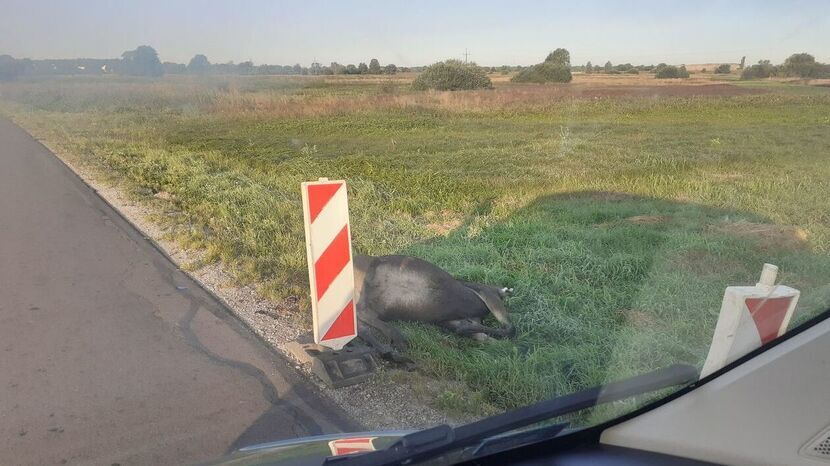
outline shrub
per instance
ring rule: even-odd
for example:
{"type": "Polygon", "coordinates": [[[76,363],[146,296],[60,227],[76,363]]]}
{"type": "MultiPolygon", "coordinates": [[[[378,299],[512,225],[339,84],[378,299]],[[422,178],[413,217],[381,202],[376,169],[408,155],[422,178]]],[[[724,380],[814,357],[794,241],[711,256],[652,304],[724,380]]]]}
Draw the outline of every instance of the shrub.
{"type": "Polygon", "coordinates": [[[532,66],[521,70],[518,74],[513,77],[510,81],[522,83],[542,83],[553,82],[566,83],[572,81],[572,75],[570,69],[570,54],[565,48],[558,48],[547,56],[544,62],[532,66]]]}
{"type": "Polygon", "coordinates": [[[756,64],[744,69],[741,75],[741,80],[746,80],[766,78],[776,75],[778,71],[776,67],[771,64],[769,60],[761,60],[756,64]]]}
{"type": "Polygon", "coordinates": [[[572,81],[572,75],[568,67],[547,62],[543,62],[524,69],[512,78],[511,81],[519,83],[542,83],[553,82],[566,83],[572,81]]]}
{"type": "Polygon", "coordinates": [[[781,67],[781,70],[785,76],[792,76],[804,78],[822,78],[827,76],[827,66],[817,62],[813,56],[807,53],[797,53],[792,55],[786,59],[784,63],[781,67]]]}
{"type": "Polygon", "coordinates": [[[676,67],[676,66],[660,64],[655,70],[655,77],[658,79],[683,79],[689,77],[689,73],[684,66],[676,67]]]}
{"type": "Polygon", "coordinates": [[[426,68],[413,82],[413,88],[416,90],[434,89],[439,90],[461,90],[485,88],[492,88],[492,84],[485,71],[474,63],[466,64],[454,59],[436,63],[426,68]]]}
{"type": "Polygon", "coordinates": [[[565,67],[570,67],[570,56],[569,51],[563,48],[558,48],[546,56],[545,63],[548,63],[565,67]]]}
{"type": "Polygon", "coordinates": [[[714,71],[715,74],[729,74],[731,71],[731,65],[729,64],[722,64],[718,66],[717,66],[714,71]]]}

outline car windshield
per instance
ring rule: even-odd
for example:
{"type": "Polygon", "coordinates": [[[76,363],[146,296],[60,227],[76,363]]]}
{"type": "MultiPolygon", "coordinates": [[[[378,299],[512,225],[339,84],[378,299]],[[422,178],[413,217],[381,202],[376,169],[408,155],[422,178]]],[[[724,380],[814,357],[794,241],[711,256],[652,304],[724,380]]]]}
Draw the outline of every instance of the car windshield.
{"type": "Polygon", "coordinates": [[[673,383],[545,419],[577,430],[610,421],[715,373],[825,312],[830,304],[830,7],[818,1],[794,6],[748,2],[607,2],[356,2],[83,2],[11,0],[0,7],[0,359],[0,463],[182,464],[208,461],[252,445],[324,434],[374,432],[359,440],[323,447],[330,456],[377,449],[383,432],[463,425],[561,396],[679,365],[694,369],[673,383]]]}

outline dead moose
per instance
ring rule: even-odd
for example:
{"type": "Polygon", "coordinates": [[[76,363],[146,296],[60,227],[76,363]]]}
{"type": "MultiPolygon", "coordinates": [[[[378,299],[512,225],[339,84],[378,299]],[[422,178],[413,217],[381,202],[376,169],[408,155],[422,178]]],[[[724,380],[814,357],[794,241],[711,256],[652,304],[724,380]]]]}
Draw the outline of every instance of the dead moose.
{"type": "Polygon", "coordinates": [[[467,282],[458,280],[442,269],[426,261],[413,257],[394,255],[378,257],[359,255],[353,258],[355,281],[355,299],[358,311],[359,336],[380,351],[383,356],[394,360],[403,359],[398,352],[407,349],[407,340],[398,330],[386,322],[397,320],[431,323],[458,334],[478,339],[513,337],[515,331],[502,300],[512,289],[467,282]],[[481,320],[491,313],[502,327],[494,328],[484,325],[481,320]],[[391,342],[391,346],[374,336],[372,329],[376,330],[391,342]]]}

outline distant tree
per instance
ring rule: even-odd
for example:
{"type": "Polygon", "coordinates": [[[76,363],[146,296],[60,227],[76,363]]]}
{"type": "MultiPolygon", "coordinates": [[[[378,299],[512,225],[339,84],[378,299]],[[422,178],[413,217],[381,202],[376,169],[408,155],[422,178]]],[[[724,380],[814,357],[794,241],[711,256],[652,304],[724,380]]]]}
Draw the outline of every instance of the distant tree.
{"type": "Polygon", "coordinates": [[[170,62],[164,62],[162,65],[165,74],[184,74],[188,71],[186,65],[180,63],[170,62]]]}
{"type": "Polygon", "coordinates": [[[729,64],[722,64],[718,66],[717,66],[714,71],[715,74],[729,74],[731,71],[731,65],[729,64]]]}
{"type": "Polygon", "coordinates": [[[330,66],[328,67],[332,70],[332,74],[338,75],[341,74],[345,74],[345,71],[346,67],[336,62],[331,62],[330,66]]]}
{"type": "Polygon", "coordinates": [[[492,88],[492,84],[484,69],[478,66],[474,63],[464,63],[459,60],[452,59],[440,62],[429,66],[414,79],[412,87],[416,90],[425,90],[429,89],[444,90],[458,90],[488,88],[492,88]]]}
{"type": "Polygon", "coordinates": [[[775,66],[771,64],[769,60],[760,60],[757,64],[744,68],[741,74],[741,79],[746,80],[768,78],[777,74],[778,70],[775,66]]]}
{"type": "Polygon", "coordinates": [[[321,64],[317,62],[313,62],[310,66],[309,69],[309,73],[312,75],[319,75],[323,74],[323,69],[321,64]]]}
{"type": "Polygon", "coordinates": [[[31,61],[27,59],[16,59],[9,55],[0,55],[0,81],[13,81],[24,75],[32,66],[31,61]]]}
{"type": "Polygon", "coordinates": [[[382,69],[379,62],[376,58],[372,58],[369,63],[368,70],[369,74],[380,74],[382,73],[382,69]]]}
{"type": "Polygon", "coordinates": [[[195,74],[203,74],[208,72],[210,68],[210,63],[205,55],[201,54],[196,54],[190,61],[187,66],[187,72],[195,74]]]}
{"type": "Polygon", "coordinates": [[[368,66],[364,63],[362,62],[358,65],[357,69],[359,74],[367,74],[369,70],[368,66]]]}
{"type": "Polygon", "coordinates": [[[120,69],[123,74],[138,76],[150,76],[155,77],[162,76],[164,72],[163,66],[155,49],[149,46],[143,45],[138,47],[134,50],[126,51],[122,54],[120,69]]]}
{"type": "Polygon", "coordinates": [[[396,65],[392,64],[389,64],[385,66],[383,70],[384,74],[392,75],[397,73],[397,69],[396,65]]]}
{"type": "Polygon", "coordinates": [[[569,67],[558,65],[547,61],[524,69],[510,79],[511,81],[521,83],[546,83],[551,82],[566,83],[572,81],[572,76],[569,67]]]}
{"type": "Polygon", "coordinates": [[[785,76],[797,76],[802,78],[817,77],[818,71],[818,67],[814,57],[807,53],[795,53],[786,59],[782,67],[782,71],[785,76]]]}
{"type": "Polygon", "coordinates": [[[624,63],[626,64],[619,64],[614,67],[614,70],[621,72],[619,73],[624,73],[634,69],[634,66],[629,63],[624,63]]]}
{"type": "Polygon", "coordinates": [[[557,48],[546,57],[545,63],[549,63],[560,66],[570,67],[570,55],[568,51],[563,48],[557,48]]]}
{"type": "Polygon", "coordinates": [[[292,66],[292,73],[295,74],[299,75],[303,74],[303,67],[298,63],[292,66]]]}
{"type": "Polygon", "coordinates": [[[683,79],[689,77],[689,73],[683,64],[679,67],[663,64],[659,64],[655,70],[655,77],[658,79],[683,79]]]}
{"type": "Polygon", "coordinates": [[[522,70],[511,78],[512,82],[539,83],[556,82],[565,83],[570,82],[572,78],[569,52],[565,49],[561,48],[557,48],[546,57],[545,61],[522,70]]]}
{"type": "Polygon", "coordinates": [[[237,69],[239,74],[246,75],[250,75],[254,74],[254,63],[249,60],[248,61],[242,62],[237,65],[237,69]]]}
{"type": "Polygon", "coordinates": [[[604,72],[607,73],[611,73],[612,69],[613,71],[613,66],[611,62],[609,61],[607,61],[604,66],[604,72]]]}
{"type": "Polygon", "coordinates": [[[357,74],[359,73],[358,68],[354,66],[356,65],[350,64],[345,67],[344,74],[357,74]]]}
{"type": "Polygon", "coordinates": [[[739,69],[744,69],[745,65],[746,56],[742,56],[739,66],[739,69]]]}
{"type": "Polygon", "coordinates": [[[589,60],[585,66],[585,73],[588,74],[592,74],[593,72],[593,66],[591,62],[589,60]]]}

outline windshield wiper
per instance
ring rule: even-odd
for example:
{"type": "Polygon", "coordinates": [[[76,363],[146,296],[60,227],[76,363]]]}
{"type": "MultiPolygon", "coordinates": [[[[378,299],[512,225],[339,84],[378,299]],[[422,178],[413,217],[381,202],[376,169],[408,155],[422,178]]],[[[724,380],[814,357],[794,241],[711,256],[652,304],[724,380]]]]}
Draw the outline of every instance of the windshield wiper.
{"type": "Polygon", "coordinates": [[[349,455],[326,458],[324,464],[348,462],[349,466],[364,465],[391,465],[421,461],[459,448],[476,444],[489,437],[601,404],[622,400],[635,396],[679,385],[683,385],[697,381],[699,374],[696,368],[689,365],[677,364],[645,374],[543,401],[474,422],[454,428],[447,425],[441,425],[403,436],[387,449],[356,455],[349,455]]]}

